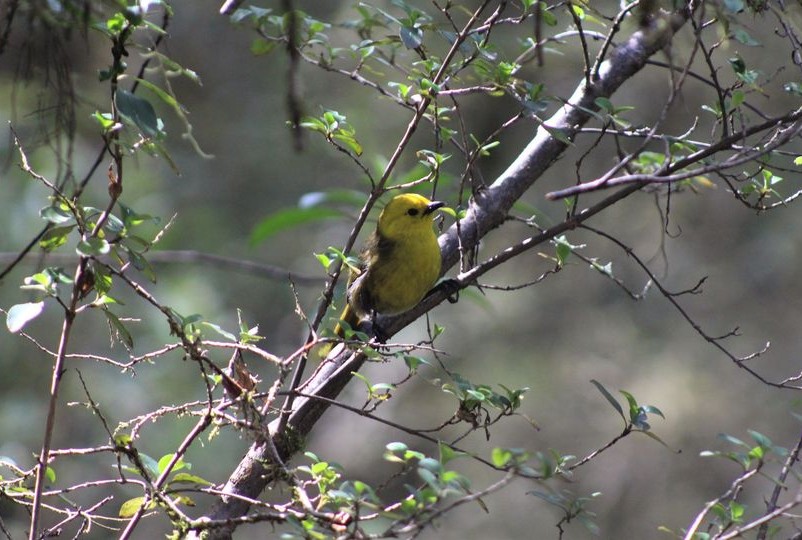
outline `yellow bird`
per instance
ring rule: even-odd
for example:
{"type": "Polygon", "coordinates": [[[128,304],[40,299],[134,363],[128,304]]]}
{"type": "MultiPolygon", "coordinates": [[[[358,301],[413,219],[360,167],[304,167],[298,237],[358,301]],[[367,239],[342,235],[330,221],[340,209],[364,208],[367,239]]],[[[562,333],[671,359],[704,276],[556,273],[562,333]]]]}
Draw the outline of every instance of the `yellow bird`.
{"type": "MultiPolygon", "coordinates": [[[[446,203],[430,200],[418,194],[401,194],[393,198],[381,212],[376,229],[369,238],[360,256],[360,269],[358,274],[352,273],[347,295],[347,304],[339,319],[355,330],[359,321],[378,313],[388,315],[404,312],[415,306],[432,287],[440,275],[441,265],[441,253],[433,227],[434,212],[446,203]]],[[[344,338],[344,329],[338,324],[335,329],[335,334],[344,338]]]]}

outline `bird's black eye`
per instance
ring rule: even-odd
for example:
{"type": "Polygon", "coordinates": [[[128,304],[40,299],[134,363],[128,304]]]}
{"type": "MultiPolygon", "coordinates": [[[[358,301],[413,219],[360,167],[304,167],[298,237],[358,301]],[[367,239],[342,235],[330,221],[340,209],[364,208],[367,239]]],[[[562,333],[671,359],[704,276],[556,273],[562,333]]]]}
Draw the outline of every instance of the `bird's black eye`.
{"type": "Polygon", "coordinates": [[[410,208],[407,212],[407,214],[411,216],[415,216],[419,214],[419,210],[416,208],[410,208]]]}

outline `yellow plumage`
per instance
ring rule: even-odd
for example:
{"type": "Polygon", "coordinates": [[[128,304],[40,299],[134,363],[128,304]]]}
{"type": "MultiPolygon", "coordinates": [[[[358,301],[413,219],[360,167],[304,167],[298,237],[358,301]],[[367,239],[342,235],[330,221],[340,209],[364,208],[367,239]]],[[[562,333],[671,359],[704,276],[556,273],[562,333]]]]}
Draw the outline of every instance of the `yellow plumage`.
{"type": "MultiPolygon", "coordinates": [[[[441,202],[433,202],[423,196],[415,194],[403,194],[395,197],[385,206],[379,218],[376,229],[368,240],[361,256],[361,272],[352,277],[348,290],[347,306],[339,318],[354,329],[359,321],[375,313],[396,314],[409,310],[417,304],[431,288],[439,277],[441,268],[441,254],[433,228],[434,211],[445,205],[441,202]]],[[[335,335],[343,337],[343,330],[339,324],[335,329],[335,335]]]]}

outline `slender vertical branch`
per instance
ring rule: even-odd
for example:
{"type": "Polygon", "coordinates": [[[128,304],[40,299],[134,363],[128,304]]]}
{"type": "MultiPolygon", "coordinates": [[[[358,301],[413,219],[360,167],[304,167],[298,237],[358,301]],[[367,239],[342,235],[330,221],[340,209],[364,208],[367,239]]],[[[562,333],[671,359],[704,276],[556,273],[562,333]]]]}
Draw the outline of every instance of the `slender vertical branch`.
{"type": "MultiPolygon", "coordinates": [[[[69,302],[65,309],[64,318],[52,373],[48,409],[42,446],[37,462],[33,501],[30,521],[29,540],[38,538],[38,529],[42,505],[42,495],[47,469],[50,459],[50,453],[57,412],[58,396],[64,370],[64,365],[71,334],[79,303],[84,294],[86,285],[91,276],[88,268],[89,258],[82,256],[79,260],[75,273],[69,302]]],[[[113,131],[106,145],[114,161],[115,169],[109,168],[109,203],[91,229],[82,231],[84,239],[97,237],[111,213],[122,191],[123,163],[123,151],[119,141],[119,132],[113,131]]],[[[126,54],[125,45],[134,28],[129,25],[112,39],[112,55],[113,59],[110,98],[114,122],[119,122],[120,118],[116,102],[119,76],[125,69],[123,58],[126,54]]]]}
{"type": "Polygon", "coordinates": [[[38,536],[38,527],[42,506],[42,493],[46,477],[46,473],[50,458],[50,453],[57,410],[58,396],[63,373],[66,356],[80,295],[80,284],[83,280],[87,259],[82,257],[77,267],[69,305],[65,311],[57,352],[52,371],[48,408],[42,446],[37,460],[34,492],[30,523],[29,540],[36,540],[38,536]]]}

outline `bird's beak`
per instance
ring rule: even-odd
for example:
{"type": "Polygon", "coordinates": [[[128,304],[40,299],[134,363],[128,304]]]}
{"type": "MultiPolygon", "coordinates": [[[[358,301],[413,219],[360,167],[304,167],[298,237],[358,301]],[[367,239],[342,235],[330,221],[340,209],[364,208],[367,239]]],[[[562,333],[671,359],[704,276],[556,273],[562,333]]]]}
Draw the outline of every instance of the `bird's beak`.
{"type": "Polygon", "coordinates": [[[434,201],[427,205],[425,211],[424,210],[424,215],[426,215],[430,214],[440,208],[445,206],[446,203],[441,201],[434,201]]]}

